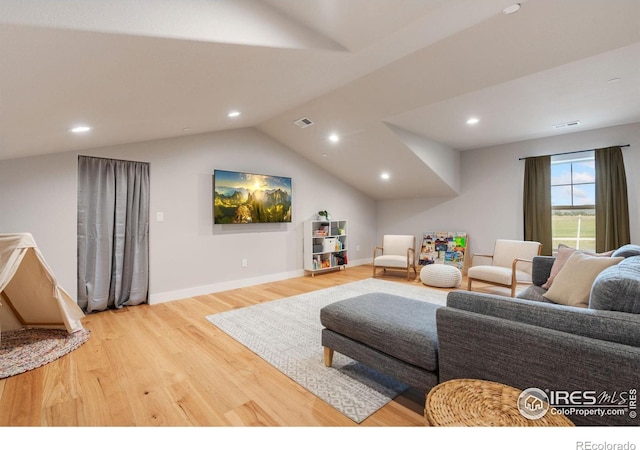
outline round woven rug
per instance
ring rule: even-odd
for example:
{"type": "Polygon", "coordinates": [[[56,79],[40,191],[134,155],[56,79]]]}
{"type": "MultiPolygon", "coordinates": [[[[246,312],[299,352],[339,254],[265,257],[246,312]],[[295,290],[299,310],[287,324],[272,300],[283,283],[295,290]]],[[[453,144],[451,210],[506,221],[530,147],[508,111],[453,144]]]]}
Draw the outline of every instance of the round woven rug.
{"type": "Polygon", "coordinates": [[[49,329],[24,329],[18,330],[2,331],[0,337],[0,379],[10,377],[39,367],[53,361],[74,350],[87,341],[90,334],[89,330],[83,329],[71,334],[65,330],[49,329]]]}

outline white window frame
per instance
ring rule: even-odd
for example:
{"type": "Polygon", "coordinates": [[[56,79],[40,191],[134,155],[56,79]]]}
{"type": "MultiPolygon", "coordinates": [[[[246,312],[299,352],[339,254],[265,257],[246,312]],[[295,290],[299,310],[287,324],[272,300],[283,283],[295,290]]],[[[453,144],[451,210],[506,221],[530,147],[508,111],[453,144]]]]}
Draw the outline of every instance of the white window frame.
{"type": "MultiPolygon", "coordinates": [[[[588,161],[594,161],[596,153],[592,152],[584,152],[579,156],[574,154],[553,156],[551,160],[551,164],[562,164],[571,163],[571,176],[570,183],[554,184],[552,180],[551,187],[564,186],[571,186],[571,205],[565,205],[552,205],[552,216],[557,212],[565,211],[567,212],[578,211],[592,211],[595,217],[595,197],[593,205],[574,205],[574,186],[594,184],[595,182],[573,183],[573,163],[578,163],[588,161]]],[[[595,238],[580,238],[580,225],[578,225],[577,235],[575,238],[571,237],[557,237],[552,226],[552,240],[555,242],[565,240],[576,240],[575,248],[580,250],[580,241],[590,240],[594,242],[593,248],[589,248],[589,250],[595,249],[595,238]]],[[[553,253],[556,254],[557,250],[557,245],[553,245],[553,253]]]]}

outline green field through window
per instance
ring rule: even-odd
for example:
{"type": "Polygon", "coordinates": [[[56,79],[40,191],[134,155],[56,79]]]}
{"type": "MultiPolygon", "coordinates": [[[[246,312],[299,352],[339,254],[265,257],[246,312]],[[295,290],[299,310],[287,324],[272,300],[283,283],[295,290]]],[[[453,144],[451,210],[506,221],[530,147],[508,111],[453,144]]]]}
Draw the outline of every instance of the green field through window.
{"type": "Polygon", "coordinates": [[[552,216],[553,244],[554,253],[557,249],[559,244],[564,244],[573,248],[591,251],[595,251],[595,214],[590,212],[572,213],[574,212],[554,212],[552,216]]]}

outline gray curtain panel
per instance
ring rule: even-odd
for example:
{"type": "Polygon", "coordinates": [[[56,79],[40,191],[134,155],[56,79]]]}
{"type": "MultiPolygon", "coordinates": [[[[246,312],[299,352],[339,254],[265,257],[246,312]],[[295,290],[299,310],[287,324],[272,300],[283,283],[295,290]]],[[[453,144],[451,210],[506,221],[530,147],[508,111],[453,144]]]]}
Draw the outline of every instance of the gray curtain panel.
{"type": "Polygon", "coordinates": [[[524,240],[535,241],[542,243],[542,255],[548,256],[552,255],[552,224],[551,201],[551,156],[542,156],[540,157],[533,157],[525,159],[525,168],[523,198],[524,228],[524,240]]]}
{"type": "Polygon", "coordinates": [[[78,305],[88,313],[128,305],[136,305],[147,302],[149,270],[149,164],[145,163],[79,156],[78,166],[78,305]]]}
{"type": "Polygon", "coordinates": [[[604,252],[616,249],[625,244],[630,243],[630,231],[626,175],[621,147],[610,147],[595,150],[596,192],[596,252],[604,252]]]}

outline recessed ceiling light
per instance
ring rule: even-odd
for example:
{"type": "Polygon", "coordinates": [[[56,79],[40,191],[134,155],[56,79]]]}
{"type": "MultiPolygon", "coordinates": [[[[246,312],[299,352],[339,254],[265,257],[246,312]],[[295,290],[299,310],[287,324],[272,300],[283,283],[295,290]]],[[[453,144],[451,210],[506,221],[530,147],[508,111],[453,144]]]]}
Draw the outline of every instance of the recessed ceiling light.
{"type": "Polygon", "coordinates": [[[230,118],[235,118],[240,116],[241,114],[241,112],[239,111],[230,111],[227,116],[230,118]]]}
{"type": "Polygon", "coordinates": [[[76,134],[83,133],[87,132],[91,130],[91,127],[83,125],[81,126],[77,126],[70,129],[71,132],[76,134]]]}
{"type": "Polygon", "coordinates": [[[506,7],[502,10],[503,14],[508,15],[513,14],[519,11],[521,7],[521,5],[520,3],[516,3],[506,7]]]}
{"type": "Polygon", "coordinates": [[[465,122],[469,125],[474,125],[478,123],[479,121],[479,119],[475,117],[471,117],[473,118],[470,118],[465,122]]]}
{"type": "Polygon", "coordinates": [[[340,138],[337,134],[333,133],[334,134],[329,135],[328,139],[332,142],[337,142],[341,139],[340,138]]]}
{"type": "Polygon", "coordinates": [[[390,179],[390,174],[388,172],[384,172],[380,175],[381,179],[386,180],[390,179]]]}

